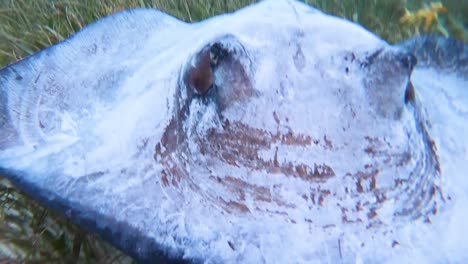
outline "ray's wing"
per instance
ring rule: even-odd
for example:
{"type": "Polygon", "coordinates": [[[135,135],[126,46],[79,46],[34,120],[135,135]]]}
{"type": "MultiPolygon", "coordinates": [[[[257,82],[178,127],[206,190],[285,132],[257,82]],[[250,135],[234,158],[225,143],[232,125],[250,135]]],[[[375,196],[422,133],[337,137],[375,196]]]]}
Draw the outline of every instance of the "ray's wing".
{"type": "Polygon", "coordinates": [[[4,149],[9,146],[21,144],[30,144],[47,138],[47,134],[59,130],[64,130],[61,122],[57,122],[60,117],[50,117],[61,110],[75,113],[84,112],[83,108],[92,107],[99,103],[105,105],[113,100],[122,81],[131,74],[134,69],[146,59],[141,51],[147,44],[148,40],[185,25],[184,23],[161,12],[154,10],[136,9],[122,12],[109,16],[89,26],[70,38],[60,43],[5,68],[0,71],[0,122],[2,134],[0,138],[0,149],[4,149]],[[37,113],[38,104],[43,109],[42,113],[37,113]]]}
{"type": "MultiPolygon", "coordinates": [[[[0,175],[5,176],[31,196],[58,211],[66,214],[69,218],[90,230],[98,233],[112,243],[140,260],[163,262],[174,258],[168,251],[133,227],[129,227],[126,223],[109,216],[109,212],[102,213],[96,206],[92,208],[87,207],[91,200],[97,197],[89,194],[103,191],[90,187],[92,180],[109,172],[105,171],[75,172],[81,175],[78,180],[64,174],[64,163],[67,156],[78,157],[81,152],[86,152],[96,139],[93,135],[101,110],[114,107],[122,94],[130,91],[122,91],[123,83],[146,61],[170,44],[170,41],[158,41],[164,39],[176,31],[188,25],[157,10],[136,9],[121,12],[104,18],[85,28],[71,38],[0,70],[0,175]]],[[[102,201],[101,206],[108,202],[102,201]]]]}

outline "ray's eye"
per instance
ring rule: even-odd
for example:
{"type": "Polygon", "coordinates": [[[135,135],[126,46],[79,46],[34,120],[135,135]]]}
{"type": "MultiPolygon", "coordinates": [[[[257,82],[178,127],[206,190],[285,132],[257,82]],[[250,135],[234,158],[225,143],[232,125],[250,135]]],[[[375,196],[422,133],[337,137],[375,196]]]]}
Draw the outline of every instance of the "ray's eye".
{"type": "Polygon", "coordinates": [[[201,49],[198,53],[193,56],[185,70],[184,79],[189,99],[199,96],[208,97],[214,100],[220,110],[225,109],[229,104],[246,98],[252,95],[253,91],[247,69],[250,62],[249,57],[242,44],[234,36],[228,35],[220,38],[201,49]]]}
{"type": "MultiPolygon", "coordinates": [[[[192,94],[192,92],[197,95],[202,95],[206,93],[213,85],[214,81],[213,68],[214,64],[212,60],[212,53],[209,48],[205,48],[196,55],[188,69],[186,73],[185,82],[188,89],[189,94],[192,94]]],[[[218,59],[216,56],[216,60],[218,59]]]]}
{"type": "Polygon", "coordinates": [[[229,52],[226,47],[225,48],[221,42],[215,42],[205,47],[198,53],[194,57],[186,73],[185,81],[188,88],[196,95],[204,95],[211,89],[212,89],[215,83],[215,71],[217,67],[222,61],[227,59],[229,55],[229,52]]]}
{"type": "Polygon", "coordinates": [[[223,47],[221,43],[216,42],[203,48],[199,53],[195,55],[186,73],[185,82],[188,89],[196,95],[205,95],[209,90],[213,88],[215,79],[214,73],[216,68],[222,60],[224,60],[228,55],[228,51],[223,47]]]}

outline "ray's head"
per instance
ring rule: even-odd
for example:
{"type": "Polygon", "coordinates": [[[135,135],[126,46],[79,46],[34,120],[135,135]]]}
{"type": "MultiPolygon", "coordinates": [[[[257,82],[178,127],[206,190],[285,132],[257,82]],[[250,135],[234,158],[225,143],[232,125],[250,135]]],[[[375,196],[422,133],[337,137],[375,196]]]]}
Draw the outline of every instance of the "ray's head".
{"type": "MultiPolygon", "coordinates": [[[[250,213],[274,211],[275,206],[285,207],[286,215],[294,215],[295,208],[308,208],[312,211],[324,206],[341,216],[339,221],[381,221],[377,211],[387,201],[395,201],[392,217],[403,215],[413,218],[424,217],[435,210],[434,194],[437,188],[433,181],[438,171],[438,161],[433,144],[425,128],[423,115],[410,79],[411,73],[417,62],[413,55],[389,45],[363,29],[338,19],[311,12],[290,24],[286,23],[272,30],[268,24],[258,24],[255,29],[245,28],[215,37],[192,55],[181,71],[174,115],[161,140],[155,147],[155,160],[166,167],[162,173],[163,182],[170,188],[184,183],[199,191],[201,186],[208,186],[202,194],[225,210],[250,213]],[[357,216],[364,210],[368,217],[357,216]],[[352,197],[353,205],[346,201],[347,197],[352,197]]],[[[327,225],[327,218],[309,216],[301,218],[327,225]]]]}

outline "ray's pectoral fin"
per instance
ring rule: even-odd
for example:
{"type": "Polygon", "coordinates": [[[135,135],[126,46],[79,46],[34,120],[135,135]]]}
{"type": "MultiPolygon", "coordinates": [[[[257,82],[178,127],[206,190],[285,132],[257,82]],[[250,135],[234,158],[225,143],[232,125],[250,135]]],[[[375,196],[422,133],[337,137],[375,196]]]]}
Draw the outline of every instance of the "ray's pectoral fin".
{"type": "MultiPolygon", "coordinates": [[[[102,119],[109,119],[107,113],[121,103],[120,93],[126,86],[128,78],[148,60],[148,53],[158,55],[169,43],[160,40],[165,38],[166,34],[176,34],[183,31],[187,24],[156,10],[138,9],[124,11],[104,18],[88,26],[70,38],[0,70],[0,177],[5,177],[30,196],[57,211],[65,214],[75,222],[111,241],[116,246],[142,261],[149,262],[166,262],[169,258],[166,248],[156,242],[127,219],[118,219],[113,212],[114,204],[101,201],[110,201],[104,194],[108,182],[102,178],[115,179],[120,175],[131,176],[135,179],[143,175],[135,175],[129,170],[116,169],[125,157],[110,161],[115,153],[95,151],[107,135],[94,132],[102,129],[102,119]],[[98,162],[103,158],[107,162],[98,162]]],[[[112,180],[112,186],[125,186],[129,177],[122,180],[112,180]]],[[[124,188],[113,188],[112,194],[121,197],[124,188]]],[[[107,141],[121,146],[120,137],[107,141]]],[[[121,202],[133,208],[133,200],[128,199],[121,202]]],[[[152,208],[160,201],[155,199],[152,208]]],[[[110,120],[117,123],[121,120],[110,120]]]]}
{"type": "Polygon", "coordinates": [[[168,34],[184,29],[185,23],[156,10],[136,9],[119,12],[104,18],[86,27],[68,39],[0,70],[0,153],[7,148],[18,146],[39,147],[40,142],[50,142],[56,140],[58,134],[64,135],[79,136],[87,133],[86,128],[90,122],[98,113],[99,109],[109,108],[115,104],[116,98],[127,77],[131,75],[145,60],[142,50],[149,49],[156,54],[163,48],[153,45],[154,40],[168,34]]]}
{"type": "Polygon", "coordinates": [[[2,89],[0,89],[0,142],[0,149],[5,148],[9,146],[15,142],[17,137],[17,134],[7,113],[7,96],[6,92],[2,89]]]}
{"type": "Polygon", "coordinates": [[[250,73],[251,63],[249,55],[243,44],[234,36],[229,35],[225,35],[213,41],[204,47],[189,60],[189,65],[185,67],[183,75],[183,81],[187,90],[188,98],[198,97],[202,96],[209,97],[215,100],[219,109],[222,110],[229,106],[229,104],[243,100],[255,94],[251,82],[250,73]]]}

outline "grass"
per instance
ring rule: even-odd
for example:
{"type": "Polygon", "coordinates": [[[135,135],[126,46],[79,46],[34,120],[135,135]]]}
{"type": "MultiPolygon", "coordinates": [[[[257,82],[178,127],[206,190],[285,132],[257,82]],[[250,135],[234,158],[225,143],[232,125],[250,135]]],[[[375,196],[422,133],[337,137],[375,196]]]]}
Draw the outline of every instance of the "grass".
{"type": "MultiPolygon", "coordinates": [[[[64,39],[72,33],[98,18],[126,8],[145,7],[155,7],[186,21],[195,22],[219,14],[236,10],[255,1],[251,0],[178,0],[174,1],[164,0],[27,0],[0,0],[0,66],[16,60],[59,41],[64,39]]],[[[393,43],[403,40],[414,34],[417,30],[413,27],[400,24],[399,19],[404,13],[405,6],[414,10],[421,8],[423,4],[422,0],[412,0],[406,5],[405,0],[307,0],[307,2],[325,11],[335,15],[347,18],[363,25],[383,38],[393,43]]],[[[463,30],[463,24],[468,25],[468,1],[452,0],[443,1],[450,13],[441,17],[441,21],[447,29],[460,39],[468,39],[467,34],[463,30]]]]}
{"type": "MultiPolygon", "coordinates": [[[[251,0],[120,0],[0,0],[0,67],[20,59],[66,38],[89,23],[101,17],[123,9],[139,7],[155,7],[188,22],[195,22],[219,14],[236,10],[255,1],[251,0]]],[[[133,261],[95,236],[84,233],[81,229],[59,215],[41,206],[16,189],[7,181],[0,176],[0,263],[5,263],[13,260],[42,263],[66,262],[71,263],[128,263],[133,261]]],[[[421,25],[399,23],[400,19],[405,13],[405,8],[414,11],[424,7],[425,3],[421,0],[406,1],[402,0],[308,0],[307,2],[327,12],[359,23],[391,43],[396,43],[419,33],[426,33],[421,25]]],[[[428,29],[429,33],[444,33],[467,42],[468,10],[468,1],[448,0],[443,2],[449,13],[439,14],[439,20],[428,29]]]]}

